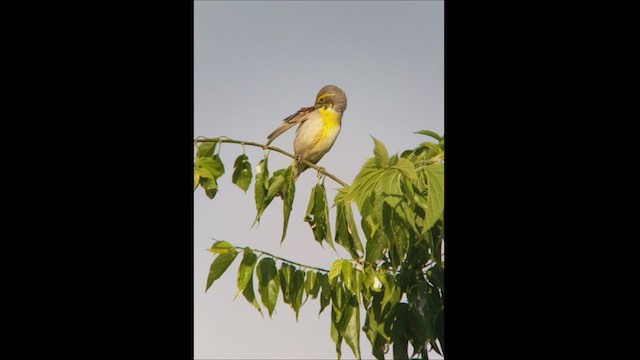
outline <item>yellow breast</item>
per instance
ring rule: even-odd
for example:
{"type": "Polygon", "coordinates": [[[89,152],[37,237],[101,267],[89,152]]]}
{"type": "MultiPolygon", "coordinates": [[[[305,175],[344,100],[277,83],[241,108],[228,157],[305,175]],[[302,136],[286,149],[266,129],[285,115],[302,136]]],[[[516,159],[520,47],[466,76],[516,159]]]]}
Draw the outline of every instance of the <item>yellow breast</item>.
{"type": "Polygon", "coordinates": [[[322,132],[320,136],[319,142],[322,142],[329,133],[333,133],[340,128],[340,118],[339,114],[332,109],[319,108],[318,110],[322,117],[324,125],[322,132]]]}

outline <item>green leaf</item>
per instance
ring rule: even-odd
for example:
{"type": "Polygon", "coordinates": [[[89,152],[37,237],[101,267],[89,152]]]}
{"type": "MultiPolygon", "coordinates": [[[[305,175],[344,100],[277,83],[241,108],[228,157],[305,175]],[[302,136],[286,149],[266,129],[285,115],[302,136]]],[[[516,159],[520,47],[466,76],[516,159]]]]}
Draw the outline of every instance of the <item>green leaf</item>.
{"type": "Polygon", "coordinates": [[[375,137],[371,136],[374,142],[374,153],[377,165],[382,168],[387,166],[389,162],[389,157],[388,152],[385,145],[377,139],[375,137]]]}
{"type": "Polygon", "coordinates": [[[341,274],[344,262],[346,261],[348,264],[348,260],[344,260],[343,259],[339,260],[335,260],[332,265],[328,274],[328,280],[331,285],[335,284],[336,278],[341,274]]]}
{"type": "Polygon", "coordinates": [[[356,176],[343,199],[344,202],[355,200],[358,207],[361,212],[363,205],[369,197],[373,190],[377,182],[384,172],[376,163],[376,158],[370,158],[365,163],[358,174],[356,176]]]}
{"type": "Polygon", "coordinates": [[[268,309],[269,315],[271,317],[277,301],[279,288],[278,273],[275,265],[275,261],[269,257],[265,257],[257,264],[257,275],[259,283],[258,291],[259,291],[263,305],[268,309]]]}
{"type": "Polygon", "coordinates": [[[360,310],[358,302],[356,300],[356,296],[351,296],[345,308],[345,312],[344,316],[342,329],[341,333],[345,341],[349,346],[357,359],[361,359],[360,348],[360,310]]]}
{"type": "Polygon", "coordinates": [[[217,183],[215,179],[203,177],[200,177],[200,183],[206,194],[210,199],[213,199],[217,193],[218,189],[217,183]]]}
{"type": "MultiPolygon", "coordinates": [[[[340,336],[338,326],[334,321],[331,321],[330,333],[331,337],[335,344],[335,348],[337,355],[337,359],[340,360],[341,358],[341,352],[342,336],[340,336]]],[[[334,311],[332,307],[332,320],[334,317],[334,311]]]]}
{"type": "Polygon", "coordinates": [[[251,280],[257,260],[257,256],[248,248],[245,248],[243,252],[243,258],[238,270],[237,284],[238,290],[234,298],[235,299],[245,288],[251,280]]]}
{"type": "Polygon", "coordinates": [[[429,136],[439,141],[443,140],[443,137],[432,131],[428,130],[423,130],[419,131],[413,133],[415,134],[419,134],[429,136]]]}
{"type": "Polygon", "coordinates": [[[397,154],[394,154],[394,155],[390,157],[389,164],[387,164],[391,167],[393,167],[398,164],[399,158],[397,154]]]}
{"type": "Polygon", "coordinates": [[[199,185],[200,180],[200,176],[198,170],[199,169],[194,168],[194,191],[196,190],[198,185],[199,185]]]}
{"type": "MultiPolygon", "coordinates": [[[[224,166],[218,155],[215,155],[213,158],[203,157],[196,159],[196,168],[201,169],[205,169],[216,179],[224,174],[224,166]]],[[[201,176],[208,177],[208,176],[203,175],[203,172],[199,172],[201,176]]]]}
{"type": "Polygon", "coordinates": [[[265,158],[260,161],[256,167],[255,183],[254,188],[254,195],[256,206],[257,214],[252,227],[257,223],[258,223],[262,214],[273,198],[269,199],[267,195],[268,193],[269,178],[268,163],[268,158],[265,158]]]}
{"type": "Polygon", "coordinates": [[[215,179],[215,178],[209,169],[204,167],[199,167],[201,168],[196,168],[197,171],[200,176],[200,177],[210,179],[215,179]]]}
{"type": "Polygon", "coordinates": [[[198,145],[197,150],[197,157],[212,157],[217,143],[215,142],[202,142],[198,145]]]}
{"type": "Polygon", "coordinates": [[[218,255],[213,262],[210,267],[210,271],[207,280],[205,292],[210,288],[214,281],[221,277],[236,257],[237,253],[234,249],[230,249],[228,252],[218,255]]]}
{"type": "Polygon", "coordinates": [[[269,181],[269,185],[267,195],[267,199],[273,199],[278,193],[283,191],[283,186],[285,182],[285,178],[284,169],[277,169],[269,181]]]}
{"type": "Polygon", "coordinates": [[[251,166],[246,155],[242,154],[235,159],[234,166],[234,172],[232,176],[232,182],[235,184],[246,193],[248,189],[252,179],[252,175],[251,166]]]}
{"type": "Polygon", "coordinates": [[[302,299],[304,290],[305,278],[304,280],[305,272],[302,270],[296,270],[294,274],[293,281],[290,294],[291,298],[291,303],[292,307],[295,312],[296,316],[296,321],[298,321],[299,310],[302,304],[302,299]]]}
{"type": "Polygon", "coordinates": [[[293,170],[291,165],[286,170],[284,175],[285,181],[284,187],[283,202],[283,218],[284,216],[283,232],[281,240],[281,244],[283,242],[286,236],[286,233],[295,193],[295,180],[293,176],[293,170]]]}
{"type": "Polygon", "coordinates": [[[396,165],[392,166],[393,169],[396,169],[402,173],[403,175],[411,180],[417,180],[418,178],[417,176],[415,167],[412,162],[406,159],[401,158],[396,165]]]}
{"type": "Polygon", "coordinates": [[[310,296],[314,299],[317,298],[320,288],[320,283],[317,272],[309,270],[306,274],[305,288],[304,287],[307,298],[310,296]]]}
{"type": "Polygon", "coordinates": [[[231,250],[234,247],[229,242],[225,241],[216,241],[209,250],[209,251],[213,253],[220,254],[225,253],[231,250]]]}
{"type": "MultiPolygon", "coordinates": [[[[344,312],[345,302],[346,295],[342,284],[338,282],[333,285],[333,290],[331,299],[332,301],[332,321],[338,324],[341,320],[344,312]]],[[[338,330],[340,331],[340,326],[338,326],[338,330]]]]}
{"type": "Polygon", "coordinates": [[[332,295],[333,291],[329,282],[327,274],[322,273],[318,273],[317,277],[321,288],[320,303],[320,310],[318,315],[320,315],[322,312],[330,302],[332,295]]]}
{"type": "Polygon", "coordinates": [[[365,258],[365,262],[372,264],[381,259],[385,251],[388,247],[388,242],[387,238],[383,235],[381,231],[376,231],[370,240],[366,244],[365,258]]]}
{"type": "Polygon", "coordinates": [[[314,239],[322,245],[322,241],[325,241],[336,251],[331,237],[331,232],[329,218],[329,212],[326,195],[326,192],[323,184],[318,183],[312,190],[307,210],[307,214],[304,219],[305,222],[308,222],[314,235],[314,239]]]}
{"type": "Polygon", "coordinates": [[[392,339],[393,341],[393,359],[407,359],[409,358],[407,350],[408,344],[408,340],[406,336],[407,332],[407,313],[408,305],[405,303],[401,303],[396,306],[394,310],[393,323],[392,339]]]}
{"type": "Polygon", "coordinates": [[[425,223],[425,228],[430,229],[440,217],[444,209],[444,165],[440,164],[433,164],[423,167],[427,178],[428,186],[427,205],[425,223]]]}
{"type": "Polygon", "coordinates": [[[278,271],[280,283],[280,288],[282,292],[283,296],[283,301],[287,304],[291,304],[291,299],[290,295],[291,291],[293,277],[295,268],[286,263],[282,263],[279,271],[278,271]]]}
{"type": "Polygon", "coordinates": [[[423,344],[425,340],[431,340],[435,339],[436,327],[436,321],[439,314],[442,310],[442,303],[439,294],[436,289],[431,286],[425,281],[421,281],[407,290],[407,298],[409,302],[409,309],[411,314],[409,323],[412,332],[418,342],[423,344]]]}
{"type": "Polygon", "coordinates": [[[379,336],[378,328],[382,326],[376,321],[372,306],[367,310],[364,324],[363,329],[372,346],[372,353],[376,359],[380,360],[384,360],[384,353],[386,342],[383,336],[379,336]]]}
{"type": "Polygon", "coordinates": [[[421,146],[430,150],[432,150],[431,151],[433,155],[428,154],[427,156],[432,157],[430,156],[436,155],[440,153],[442,153],[442,148],[441,148],[437,145],[433,143],[428,142],[424,142],[419,145],[421,146]]]}
{"type": "Polygon", "coordinates": [[[255,296],[253,284],[253,269],[249,280],[246,286],[243,291],[243,295],[247,300],[250,304],[252,304],[260,313],[262,317],[263,315],[262,311],[255,296]]]}
{"type": "Polygon", "coordinates": [[[357,295],[358,291],[355,281],[355,270],[351,262],[347,260],[343,260],[341,267],[341,275],[345,286],[347,290],[349,290],[352,294],[357,295]]]}
{"type": "Polygon", "coordinates": [[[334,205],[337,205],[346,203],[345,201],[345,197],[348,193],[350,188],[347,186],[338,190],[338,191],[334,198],[334,205]]]}
{"type": "Polygon", "coordinates": [[[335,241],[349,251],[350,255],[355,259],[361,257],[360,253],[365,253],[360,240],[350,204],[348,203],[343,203],[338,205],[337,204],[336,227],[335,241]]]}
{"type": "Polygon", "coordinates": [[[440,263],[436,263],[434,266],[427,271],[427,277],[430,282],[440,289],[444,290],[444,272],[440,263]]]}

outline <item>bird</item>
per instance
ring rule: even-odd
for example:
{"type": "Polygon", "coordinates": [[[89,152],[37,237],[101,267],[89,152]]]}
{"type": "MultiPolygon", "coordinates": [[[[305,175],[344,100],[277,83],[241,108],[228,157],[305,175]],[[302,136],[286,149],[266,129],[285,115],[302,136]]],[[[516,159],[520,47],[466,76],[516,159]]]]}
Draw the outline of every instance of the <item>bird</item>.
{"type": "Polygon", "coordinates": [[[293,171],[294,182],[301,173],[309,167],[302,160],[316,164],[332,147],[340,133],[342,117],[347,107],[347,98],[345,92],[335,85],[326,85],[319,90],[316,97],[314,106],[304,107],[284,119],[281,125],[268,135],[268,141],[265,146],[269,146],[277,137],[295,125],[299,124],[293,146],[296,159],[293,171]]]}

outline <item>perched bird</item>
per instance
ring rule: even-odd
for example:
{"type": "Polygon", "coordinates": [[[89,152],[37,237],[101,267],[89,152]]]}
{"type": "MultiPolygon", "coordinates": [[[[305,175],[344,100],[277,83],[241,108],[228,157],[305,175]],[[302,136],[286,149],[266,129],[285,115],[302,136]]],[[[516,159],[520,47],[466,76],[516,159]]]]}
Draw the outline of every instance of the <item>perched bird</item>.
{"type": "Polygon", "coordinates": [[[330,150],[336,140],[341,128],[341,121],[343,113],[347,106],[346,94],[339,87],[332,85],[325,85],[317,94],[314,106],[302,108],[295,113],[284,119],[282,124],[268,136],[267,146],[280,135],[293,126],[299,124],[294,142],[294,153],[298,161],[294,169],[295,180],[308,166],[300,161],[303,159],[315,164],[330,150]]]}

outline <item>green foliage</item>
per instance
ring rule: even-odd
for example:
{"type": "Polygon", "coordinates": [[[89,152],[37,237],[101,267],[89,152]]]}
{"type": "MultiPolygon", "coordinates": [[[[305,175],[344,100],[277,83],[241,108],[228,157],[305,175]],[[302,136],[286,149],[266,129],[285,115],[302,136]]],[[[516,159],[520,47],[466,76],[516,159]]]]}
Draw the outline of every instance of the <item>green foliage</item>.
{"type": "Polygon", "coordinates": [[[322,245],[323,240],[327,242],[335,250],[334,244],[332,242],[329,218],[329,211],[324,184],[319,183],[312,189],[309,203],[307,209],[307,214],[304,219],[304,221],[309,223],[313,233],[314,239],[322,245]]]}
{"type": "Polygon", "coordinates": [[[234,172],[232,176],[232,182],[235,184],[246,193],[251,182],[252,178],[251,164],[250,164],[246,155],[242,154],[235,159],[234,166],[234,172]]]}
{"type": "MultiPolygon", "coordinates": [[[[241,293],[262,315],[262,310],[255,296],[253,277],[255,273],[261,301],[271,318],[280,292],[284,303],[290,306],[298,318],[300,308],[310,298],[319,300],[319,316],[330,304],[331,310],[330,332],[338,359],[342,356],[342,342],[346,343],[356,358],[360,358],[360,336],[361,330],[372,345],[372,356],[383,360],[390,351],[394,359],[426,358],[430,348],[444,356],[444,263],[442,256],[444,233],[444,137],[432,131],[423,130],[415,133],[437,140],[423,142],[415,148],[391,155],[383,143],[374,137],[373,157],[366,161],[350,186],[340,188],[333,201],[335,209],[335,235],[331,230],[329,209],[324,182],[320,181],[312,188],[304,221],[310,225],[314,240],[321,245],[326,242],[335,250],[333,240],[348,252],[352,259],[336,259],[328,270],[302,265],[246,247],[243,251],[243,258],[238,268],[236,297],[241,293]],[[354,201],[361,217],[359,230],[351,206],[354,201]],[[363,247],[360,230],[366,241],[363,247]]],[[[283,230],[280,242],[284,241],[296,189],[292,167],[277,170],[269,177],[268,160],[266,155],[255,168],[254,196],[257,210],[254,226],[274,198],[281,197],[283,204],[283,230]]],[[[198,185],[203,187],[207,196],[212,199],[218,191],[217,179],[224,174],[224,166],[215,151],[217,142],[203,142],[198,146],[194,168],[194,192],[198,185]]],[[[211,266],[206,289],[225,272],[237,255],[237,250],[227,241],[216,241],[209,250],[216,256],[211,266]]],[[[235,159],[232,182],[246,193],[253,179],[248,158],[243,154],[235,159]]]]}
{"type": "Polygon", "coordinates": [[[295,181],[293,171],[293,167],[289,166],[286,170],[284,174],[284,190],[282,195],[283,201],[283,216],[284,220],[282,237],[281,239],[281,243],[284,241],[288,224],[289,219],[292,208],[295,192],[295,181]]]}
{"type": "Polygon", "coordinates": [[[268,309],[269,315],[271,317],[275,307],[278,296],[280,285],[278,274],[275,264],[275,261],[271,258],[263,258],[258,264],[257,269],[257,276],[259,283],[259,291],[263,305],[268,309]]]}

